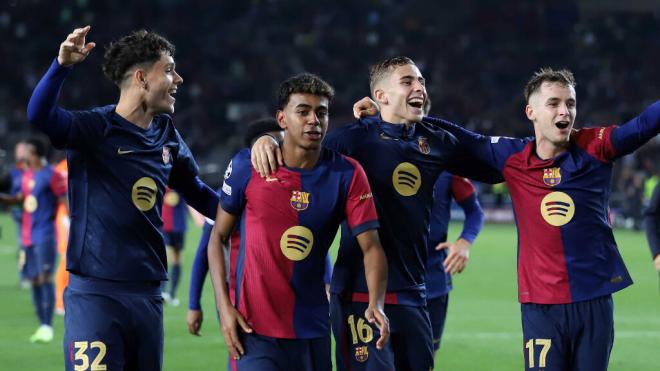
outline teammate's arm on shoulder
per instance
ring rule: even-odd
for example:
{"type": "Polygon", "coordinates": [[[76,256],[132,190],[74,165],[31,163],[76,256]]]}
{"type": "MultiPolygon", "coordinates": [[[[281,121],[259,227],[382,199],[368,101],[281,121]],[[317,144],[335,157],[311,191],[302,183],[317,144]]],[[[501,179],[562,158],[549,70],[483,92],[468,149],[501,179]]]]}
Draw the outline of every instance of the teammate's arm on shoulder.
{"type": "Polygon", "coordinates": [[[253,143],[250,152],[250,160],[252,165],[259,175],[264,178],[276,171],[279,166],[283,166],[284,164],[279,141],[271,135],[264,134],[253,143]]]}

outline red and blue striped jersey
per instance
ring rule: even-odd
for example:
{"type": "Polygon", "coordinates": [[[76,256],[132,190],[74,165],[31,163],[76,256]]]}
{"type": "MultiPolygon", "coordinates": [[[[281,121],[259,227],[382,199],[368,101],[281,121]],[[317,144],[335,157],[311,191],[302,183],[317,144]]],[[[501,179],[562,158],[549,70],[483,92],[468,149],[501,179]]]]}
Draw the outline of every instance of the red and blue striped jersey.
{"type": "Polygon", "coordinates": [[[55,240],[55,227],[54,223],[57,204],[59,198],[65,195],[67,190],[66,181],[50,164],[37,171],[30,169],[24,169],[21,180],[21,192],[23,196],[23,210],[21,228],[21,246],[26,247],[55,240]]]}
{"type": "Polygon", "coordinates": [[[162,230],[166,233],[185,233],[187,226],[187,205],[179,193],[168,187],[165,192],[163,198],[162,214],[163,224],[162,230]]]}
{"type": "Polygon", "coordinates": [[[233,158],[226,173],[222,188],[221,203],[224,210],[234,215],[240,215],[240,245],[236,261],[234,303],[257,334],[278,338],[315,338],[329,335],[329,309],[323,281],[327,253],[342,220],[346,220],[355,235],[378,227],[378,222],[370,188],[363,170],[355,160],[323,148],[315,168],[307,170],[281,167],[270,177],[263,179],[252,169],[249,150],[244,149],[233,158]]]}
{"type": "Polygon", "coordinates": [[[618,250],[608,216],[613,161],[641,146],[660,131],[660,102],[657,102],[639,116],[619,127],[613,126],[581,129],[572,131],[568,150],[554,158],[543,160],[536,155],[534,137],[521,139],[482,136],[437,119],[438,124],[450,131],[463,143],[469,146],[477,157],[502,173],[509,188],[513,204],[518,232],[518,279],[519,299],[521,303],[560,304],[587,300],[619,291],[633,283],[618,250]]]}

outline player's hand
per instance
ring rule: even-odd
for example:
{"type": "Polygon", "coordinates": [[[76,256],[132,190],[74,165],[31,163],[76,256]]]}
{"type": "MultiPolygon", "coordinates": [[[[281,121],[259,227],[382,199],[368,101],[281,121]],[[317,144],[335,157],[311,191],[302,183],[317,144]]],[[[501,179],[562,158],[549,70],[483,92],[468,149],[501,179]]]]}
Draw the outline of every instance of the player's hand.
{"type": "Polygon", "coordinates": [[[203,312],[200,310],[193,310],[189,309],[187,313],[187,324],[189,333],[196,336],[201,336],[200,331],[203,321],[203,312]]]}
{"type": "Polygon", "coordinates": [[[359,119],[363,117],[375,115],[379,113],[379,108],[375,101],[374,101],[369,97],[365,97],[360,100],[354,104],[353,109],[354,118],[359,119]]]}
{"type": "Polygon", "coordinates": [[[246,333],[251,333],[252,331],[242,315],[238,311],[235,307],[228,305],[220,311],[221,326],[223,335],[227,349],[230,355],[234,360],[238,360],[245,352],[238,335],[238,326],[246,333]]]}
{"type": "Polygon", "coordinates": [[[449,251],[447,256],[443,263],[446,272],[452,274],[461,273],[465,268],[469,260],[471,243],[463,238],[459,238],[456,242],[446,242],[438,244],[436,250],[448,249],[449,251]]]}
{"type": "Polygon", "coordinates": [[[654,261],[655,267],[658,272],[660,272],[660,254],[659,254],[655,256],[654,261]]]}
{"type": "Polygon", "coordinates": [[[89,54],[96,45],[94,42],[85,43],[85,37],[92,27],[88,25],[82,28],[78,28],[68,35],[65,41],[61,43],[57,59],[59,64],[62,66],[69,66],[83,61],[89,54]]]}
{"type": "Polygon", "coordinates": [[[262,178],[266,177],[277,170],[278,166],[283,166],[284,164],[281,150],[280,149],[279,144],[275,139],[265,134],[255,141],[251,149],[251,160],[253,168],[259,173],[262,178]]]}
{"type": "Polygon", "coordinates": [[[382,308],[372,307],[374,306],[369,306],[365,311],[364,315],[368,322],[373,325],[375,324],[379,330],[381,335],[380,336],[376,343],[376,348],[382,350],[389,339],[390,332],[389,321],[382,308]]]}

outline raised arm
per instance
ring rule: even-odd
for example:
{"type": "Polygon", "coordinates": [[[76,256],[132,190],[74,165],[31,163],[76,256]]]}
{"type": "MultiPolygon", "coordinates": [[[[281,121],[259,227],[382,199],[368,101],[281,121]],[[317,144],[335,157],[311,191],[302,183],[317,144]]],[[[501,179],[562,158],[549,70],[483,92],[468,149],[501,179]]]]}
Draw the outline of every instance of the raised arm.
{"type": "Polygon", "coordinates": [[[85,38],[90,29],[90,25],[83,28],[75,29],[60,46],[58,57],[51,65],[49,69],[36,86],[29,101],[27,111],[27,117],[30,122],[48,135],[55,146],[61,148],[65,146],[72,120],[72,115],[67,111],[57,106],[61,89],[66,77],[71,70],[71,66],[84,60],[95,46],[93,42],[85,43],[85,38]]]}
{"type": "Polygon", "coordinates": [[[629,121],[621,126],[614,129],[611,134],[611,141],[613,146],[616,151],[616,156],[620,157],[633,152],[654,137],[660,133],[660,101],[656,101],[638,116],[629,121]]]}

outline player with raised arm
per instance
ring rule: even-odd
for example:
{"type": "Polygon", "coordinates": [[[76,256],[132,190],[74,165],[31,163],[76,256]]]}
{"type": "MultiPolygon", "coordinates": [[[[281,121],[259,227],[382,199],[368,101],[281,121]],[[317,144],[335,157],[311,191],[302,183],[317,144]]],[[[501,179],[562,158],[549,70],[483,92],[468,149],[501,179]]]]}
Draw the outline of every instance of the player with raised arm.
{"type": "MultiPolygon", "coordinates": [[[[391,325],[391,340],[384,352],[376,352],[374,337],[365,335],[372,331],[361,315],[366,305],[366,280],[357,245],[349,225],[343,223],[339,254],[335,263],[331,291],[331,317],[337,349],[336,363],[339,370],[427,370],[433,367],[432,333],[426,303],[425,273],[428,256],[428,233],[433,196],[433,187],[440,173],[448,169],[456,174],[467,175],[461,170],[473,170],[461,165],[470,160],[462,155],[463,151],[454,137],[447,132],[422,122],[424,103],[427,97],[424,78],[415,63],[407,57],[393,57],[372,66],[370,73],[370,87],[372,95],[382,107],[381,117],[369,117],[332,131],[323,144],[329,148],[356,159],[364,168],[372,190],[381,225],[378,233],[387,257],[389,274],[385,309],[391,325]]],[[[255,167],[263,177],[281,164],[277,144],[269,138],[262,137],[253,145],[252,160],[255,167]]]]}
{"type": "Polygon", "coordinates": [[[277,122],[285,131],[282,149],[284,165],[267,178],[261,178],[251,166],[249,149],[242,150],[233,158],[231,170],[222,186],[221,203],[209,246],[209,264],[224,336],[236,370],[331,370],[329,309],[323,279],[326,255],[341,221],[345,219],[358,243],[366,270],[368,305],[360,315],[377,328],[376,341],[379,349],[388,341],[388,321],[382,310],[387,278],[387,263],[376,232],[378,221],[371,191],[363,170],[357,161],[321,146],[328,126],[329,103],[334,94],[333,88],[314,74],[301,74],[288,79],[281,84],[278,96],[277,122]],[[222,244],[228,242],[239,215],[241,243],[237,260],[235,297],[232,304],[225,282],[222,244]]]}
{"type": "MultiPolygon", "coordinates": [[[[489,137],[477,134],[443,120],[431,118],[424,119],[451,132],[481,161],[502,174],[509,188],[513,204],[518,232],[518,286],[521,305],[525,369],[566,370],[607,370],[614,339],[614,327],[612,294],[633,283],[618,250],[609,221],[608,207],[613,161],[634,151],[660,132],[660,102],[654,103],[638,116],[620,126],[614,126],[573,129],[577,108],[574,77],[570,71],[544,68],[534,74],[524,89],[526,101],[525,114],[533,124],[535,136],[526,138],[489,137]]],[[[355,113],[377,110],[374,103],[367,98],[355,104],[355,113]]]]}
{"type": "Polygon", "coordinates": [[[47,134],[56,148],[66,148],[69,167],[69,191],[71,210],[71,227],[67,252],[67,269],[70,273],[70,281],[65,293],[65,333],[63,343],[66,370],[87,369],[90,365],[111,370],[133,369],[158,370],[162,369],[163,346],[163,322],[161,282],[167,278],[166,250],[161,232],[162,219],[160,214],[165,188],[169,186],[178,191],[190,205],[210,217],[216,214],[218,195],[201,182],[197,175],[198,169],[190,151],[174,127],[170,115],[174,112],[175,94],[183,80],[175,69],[173,45],[160,35],[145,31],[136,31],[108,45],[104,57],[103,70],[107,77],[119,87],[120,93],[118,104],[82,111],[69,111],[57,106],[60,91],[67,75],[89,55],[95,44],[84,42],[91,26],[74,29],[60,46],[57,58],[35,88],[28,106],[28,119],[35,126],[47,134]]]}

